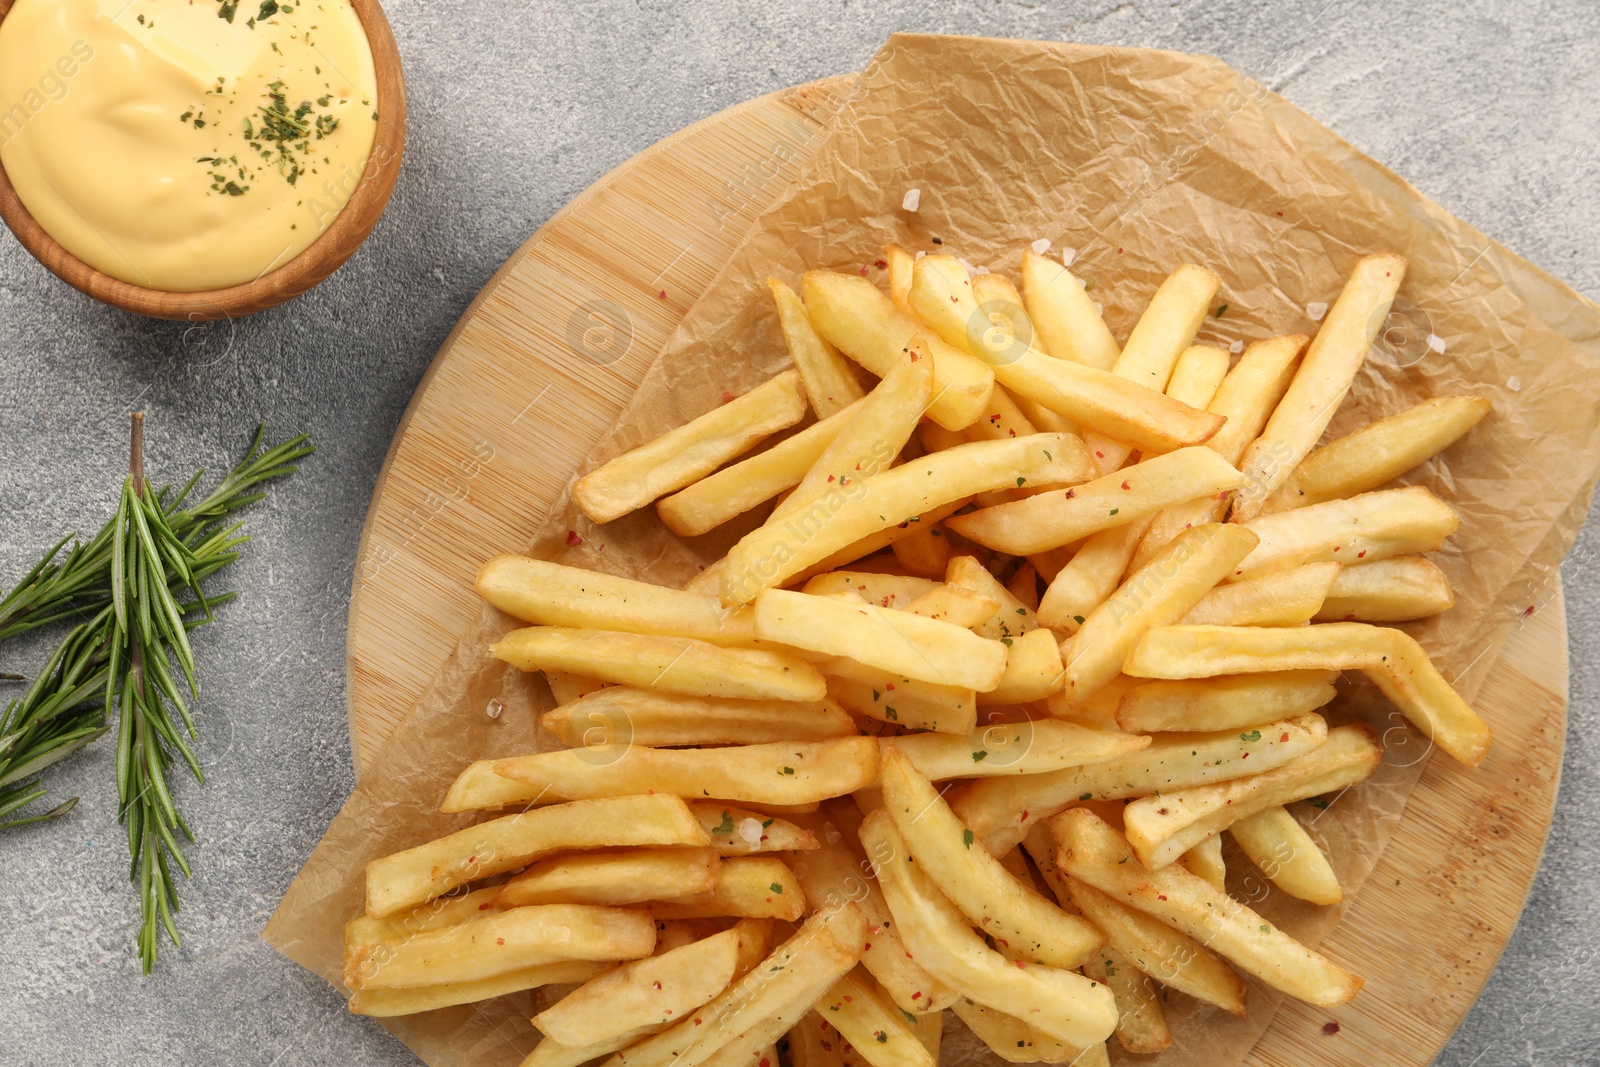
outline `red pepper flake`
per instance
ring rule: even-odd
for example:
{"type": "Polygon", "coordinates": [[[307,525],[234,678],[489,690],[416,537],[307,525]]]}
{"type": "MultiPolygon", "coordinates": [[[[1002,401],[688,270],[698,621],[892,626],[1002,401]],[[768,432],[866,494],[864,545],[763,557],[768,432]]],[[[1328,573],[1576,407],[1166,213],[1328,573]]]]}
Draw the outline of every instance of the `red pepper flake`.
{"type": "Polygon", "coordinates": [[[658,981],[652,983],[654,989],[658,991],[662,989],[662,984],[658,981]]]}
{"type": "Polygon", "coordinates": [[[956,295],[952,294],[950,297],[951,303],[958,303],[958,299],[956,295]]]}
{"type": "Polygon", "coordinates": [[[1013,962],[1018,969],[1026,969],[1026,965],[1024,961],[1020,960],[1014,960],[1013,962]]]}
{"type": "Polygon", "coordinates": [[[764,1056],[759,1062],[759,1067],[770,1067],[770,1059],[764,1056]]]}
{"type": "Polygon", "coordinates": [[[496,943],[502,946],[506,943],[504,938],[497,938],[496,943]]]}
{"type": "Polygon", "coordinates": [[[663,288],[658,294],[658,299],[665,300],[667,296],[666,292],[663,288]]]}
{"type": "Polygon", "coordinates": [[[886,691],[892,691],[896,688],[894,683],[886,683],[885,687],[886,691]]]}
{"type": "Polygon", "coordinates": [[[1065,491],[1065,499],[1073,499],[1075,496],[1075,489],[1070,488],[1065,491]]]}
{"type": "Polygon", "coordinates": [[[665,1015],[669,1016],[673,1014],[673,1009],[665,1009],[665,1015]]]}
{"type": "Polygon", "coordinates": [[[882,269],[886,268],[888,265],[886,261],[882,259],[877,259],[874,264],[877,268],[882,269]]]}
{"type": "MultiPolygon", "coordinates": [[[[866,942],[863,948],[863,952],[869,951],[871,948],[871,942],[866,942]]],[[[764,834],[762,840],[766,840],[765,835],[764,834]]]]}
{"type": "Polygon", "coordinates": [[[1121,489],[1126,490],[1131,489],[1129,480],[1124,480],[1121,484],[1121,489]]]}
{"type": "Polygon", "coordinates": [[[921,991],[916,991],[910,996],[913,1001],[920,999],[922,995],[921,991]]]}
{"type": "Polygon", "coordinates": [[[1158,895],[1158,899],[1161,901],[1167,901],[1168,899],[1166,895],[1158,895]]]}
{"type": "Polygon", "coordinates": [[[1342,546],[1336,546],[1332,549],[1335,553],[1339,551],[1340,551],[1342,546]]]}
{"type": "Polygon", "coordinates": [[[1095,454],[1097,458],[1104,458],[1104,451],[1096,450],[1095,454]]]}
{"type": "Polygon", "coordinates": [[[1367,554],[1367,550],[1363,550],[1357,553],[1357,558],[1363,558],[1367,554]]]}
{"type": "Polygon", "coordinates": [[[569,530],[566,539],[567,546],[576,546],[583,543],[583,538],[574,530],[569,530]]]}
{"type": "Polygon", "coordinates": [[[1352,613],[1347,613],[1344,617],[1344,621],[1352,621],[1355,619],[1355,615],[1352,611],[1352,613]]]}
{"type": "Polygon", "coordinates": [[[919,360],[919,354],[915,351],[910,351],[910,361],[915,362],[919,360]]]}
{"type": "Polygon", "coordinates": [[[1333,1036],[1338,1034],[1341,1029],[1340,1024],[1336,1021],[1331,1021],[1324,1024],[1322,1028],[1322,1033],[1326,1036],[1333,1036]]]}
{"type": "Polygon", "coordinates": [[[1123,248],[1119,247],[1117,250],[1118,254],[1120,254],[1123,252],[1123,248]]]}
{"type": "Polygon", "coordinates": [[[863,266],[859,270],[860,275],[864,277],[868,275],[868,271],[867,267],[863,266]]]}
{"type": "Polygon", "coordinates": [[[1019,822],[1028,820],[1029,815],[1029,811],[1025,809],[1021,813],[1019,818],[1019,822]]]}
{"type": "Polygon", "coordinates": [[[477,910],[486,910],[494,906],[492,901],[491,901],[479,905],[477,910]]]}
{"type": "Polygon", "coordinates": [[[1280,738],[1280,743],[1286,743],[1290,738],[1289,732],[1284,732],[1280,738]]]}
{"type": "Polygon", "coordinates": [[[1535,611],[1535,605],[1530,604],[1521,614],[1521,618],[1525,619],[1531,616],[1535,611]]]}
{"type": "Polygon", "coordinates": [[[693,1021],[695,1026],[699,1026],[702,1025],[702,1019],[696,1017],[693,1021]]]}
{"type": "Polygon", "coordinates": [[[1240,759],[1247,759],[1250,753],[1248,751],[1243,753],[1242,753],[1240,759]]]}
{"type": "Polygon", "coordinates": [[[853,1000],[852,996],[846,994],[843,998],[843,1003],[851,1003],[853,1000]]]}
{"type": "Polygon", "coordinates": [[[826,480],[829,484],[835,481],[835,476],[829,474],[826,480]]]}
{"type": "Polygon", "coordinates": [[[722,403],[728,403],[735,399],[734,394],[727,390],[722,391],[722,403]]]}

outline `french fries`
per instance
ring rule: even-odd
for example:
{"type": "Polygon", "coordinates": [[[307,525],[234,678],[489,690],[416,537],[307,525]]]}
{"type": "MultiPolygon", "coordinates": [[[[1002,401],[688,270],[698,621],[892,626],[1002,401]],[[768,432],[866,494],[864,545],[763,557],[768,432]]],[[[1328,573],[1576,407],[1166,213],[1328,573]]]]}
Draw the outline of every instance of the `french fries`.
{"type": "Polygon", "coordinates": [[[495,902],[502,907],[542,904],[588,904],[627,905],[710,890],[715,885],[718,860],[715,850],[708,848],[639,849],[560,856],[540,861],[506,883],[495,902]]]}
{"type": "Polygon", "coordinates": [[[972,628],[979,636],[1003,641],[1024,635],[1040,626],[1035,611],[1025,604],[1003,584],[998,581],[974,556],[964,554],[954,556],[947,566],[945,577],[947,583],[995,600],[999,605],[998,611],[983,623],[972,628]]]}
{"type": "Polygon", "coordinates": [[[955,1015],[995,1054],[1006,1061],[1016,1063],[1085,1063],[1079,1050],[1035,1030],[1019,1019],[962,997],[951,1007],[955,1015]]]}
{"type": "Polygon", "coordinates": [[[1191,343],[1221,285],[1221,278],[1206,268],[1186,264],[1179,267],[1162,283],[1131,333],[1113,369],[1114,373],[1153,390],[1164,391],[1180,356],[1191,343]]]}
{"type": "Polygon", "coordinates": [[[1068,634],[1075,634],[1089,615],[1109,598],[1116,589],[1155,517],[1146,515],[1126,524],[1093,533],[1052,579],[1040,604],[1038,613],[1042,624],[1068,634]]]}
{"type": "Polygon", "coordinates": [[[1226,875],[1226,866],[1222,851],[1220,835],[1214,835],[1198,842],[1183,853],[1179,860],[1185,868],[1203,878],[1218,890],[1225,889],[1226,875]]]}
{"type": "Polygon", "coordinates": [[[1115,720],[1123,730],[1135,733],[1153,733],[1167,731],[1220,731],[1250,726],[1311,712],[1331,701],[1336,694],[1334,670],[1307,670],[1215,677],[1199,680],[1145,682],[1133,686],[1120,696],[1115,720]]]}
{"type": "Polygon", "coordinates": [[[1125,525],[1176,503],[1238,487],[1242,476],[1212,451],[1203,447],[1190,447],[1167,453],[1067,490],[1042,494],[948,519],[946,525],[968,539],[1005,553],[1027,555],[1073,542],[1101,530],[1125,525]]]}
{"type": "Polygon", "coordinates": [[[722,860],[712,869],[713,877],[709,888],[679,896],[665,894],[666,887],[653,895],[661,901],[650,907],[657,919],[680,919],[731,916],[797,921],[805,914],[806,903],[802,889],[789,867],[774,856],[748,856],[722,860]]]}
{"type": "Polygon", "coordinates": [[[854,737],[816,742],[786,742],[708,749],[653,749],[634,747],[596,760],[581,750],[560,750],[493,762],[494,773],[520,782],[552,799],[616,796],[640,790],[680,796],[696,796],[761,805],[802,805],[845,794],[870,783],[877,777],[878,752],[874,738],[854,737]]]}
{"type": "Polygon", "coordinates": [[[535,860],[562,851],[608,847],[705,846],[712,843],[683,802],[675,796],[624,795],[539,808],[485,822],[412,849],[370,861],[366,870],[366,909],[369,916],[386,917],[427,902],[471,881],[518,869],[535,860]]]}
{"type": "Polygon", "coordinates": [[[919,871],[1010,957],[1066,969],[1079,967],[1102,942],[1100,934],[1083,920],[1060,910],[1006,870],[1001,863],[975,842],[972,831],[962,824],[932,785],[900,750],[890,747],[885,749],[882,768],[883,806],[919,871]]]}
{"type": "Polygon", "coordinates": [[[549,626],[514,629],[489,649],[492,655],[525,671],[550,669],[579,671],[610,682],[707,697],[784,701],[820,701],[826,694],[826,682],[809,664],[791,655],[756,649],[726,648],[690,638],[549,626]]]}
{"type": "Polygon", "coordinates": [[[547,1038],[574,1047],[610,1039],[630,1030],[675,1022],[686,1012],[710,1001],[733,981],[738,960],[738,932],[727,930],[676,949],[626,964],[594,978],[531,1020],[547,1038]]]}
{"type": "Polygon", "coordinates": [[[1268,511],[1297,507],[1353,496],[1378,487],[1408,471],[1459,440],[1491,410],[1490,400],[1473,396],[1432,397],[1403,412],[1383,418],[1311,452],[1265,506],[1268,511]]]}
{"type": "Polygon", "coordinates": [[[934,1067],[936,1059],[920,1041],[915,1030],[905,1015],[881,994],[872,978],[858,968],[839,979],[816,1005],[816,1009],[851,1045],[871,1067],[934,1067]]]}
{"type": "Polygon", "coordinates": [[[1085,700],[1118,674],[1124,659],[1146,630],[1176,620],[1198,603],[1204,595],[1258,545],[1253,532],[1233,524],[1210,524],[1185,532],[1147,566],[1131,576],[1115,594],[1091,613],[1063,652],[1066,669],[1065,692],[1071,700],[1085,700]]]}
{"type": "Polygon", "coordinates": [[[1079,482],[1089,473],[1088,461],[1080,439],[1068,434],[1037,434],[1024,438],[966,444],[911,461],[831,492],[779,524],[765,526],[743,537],[729,553],[720,591],[724,604],[747,603],[764,589],[776,587],[865,538],[911,521],[931,510],[966,500],[976,493],[1029,481],[1079,482]]]}
{"type": "Polygon", "coordinates": [[[851,736],[857,731],[848,714],[834,701],[786,702],[709,698],[624,686],[610,686],[540,716],[541,725],[569,746],[632,744],[647,747],[810,741],[851,736]]]}
{"type": "Polygon", "coordinates": [[[1080,1049],[1103,1041],[1114,1031],[1117,1015],[1111,991],[1072,972],[1046,966],[1020,967],[993,950],[968,926],[958,908],[945,897],[929,875],[910,860],[908,850],[885,811],[868,816],[862,827],[862,841],[906,946],[918,962],[973,1001],[998,1010],[1009,1010],[1050,1036],[1080,1049]]]}
{"type": "Polygon", "coordinates": [[[1148,747],[1152,739],[1132,734],[1096,731],[1063,721],[1041,720],[1016,723],[994,723],[966,736],[931,732],[881,738],[880,746],[903,753],[920,773],[933,780],[1036,774],[1116,760],[1148,747]]]}
{"type": "Polygon", "coordinates": [[[572,488],[572,499],[591,521],[608,523],[707,476],[727,461],[742,454],[764,438],[798,423],[806,413],[806,401],[798,373],[790,371],[658,438],[614,458],[578,480],[572,488]]]}
{"type": "Polygon", "coordinates": [[[1336,904],[1343,898],[1343,891],[1325,855],[1295,817],[1284,807],[1274,806],[1233,822],[1228,832],[1253,864],[1279,888],[1293,896],[1320,905],[1336,904]]]}
{"type": "Polygon", "coordinates": [[[1028,315],[1037,329],[1041,344],[1035,345],[1058,359],[1074,361],[1099,370],[1110,371],[1119,358],[1120,349],[1082,283],[1066,268],[1031,251],[1023,252],[1021,269],[1022,290],[1028,315]]]}
{"type": "Polygon", "coordinates": [[[1217,587],[1207,594],[1177,621],[1187,624],[1254,626],[1296,626],[1307,622],[1320,614],[1326,599],[1341,570],[1340,563],[1314,563],[1287,571],[1272,571],[1253,578],[1217,587]]]}
{"type": "Polygon", "coordinates": [[[1262,539],[1260,544],[1229,579],[1235,581],[1318,562],[1359,564],[1407,554],[1434,551],[1459,526],[1459,518],[1453,509],[1422,486],[1375,491],[1347,499],[1335,500],[1262,517],[1245,524],[1262,539]]]}
{"type": "Polygon", "coordinates": [[[870,667],[930,683],[986,690],[997,686],[1006,666],[1006,647],[999,642],[985,639],[959,626],[911,613],[784,590],[768,589],[755,599],[756,635],[764,640],[829,656],[847,656],[870,667]]]}
{"type": "Polygon", "coordinates": [[[1154,983],[1114,949],[1106,946],[1094,953],[1083,969],[1085,976],[1102,983],[1112,990],[1117,1004],[1119,1020],[1115,1035],[1120,1045],[1128,1052],[1138,1054],[1158,1053],[1172,1047],[1172,1038],[1154,983]]]}
{"type": "Polygon", "coordinates": [[[476,981],[397,988],[354,989],[347,1007],[351,1013],[376,1018],[391,1018],[477,1002],[544,986],[583,982],[614,967],[610,962],[564,960],[558,962],[514,970],[476,981]]]}
{"type": "Polygon", "coordinates": [[[977,720],[977,701],[974,689],[935,684],[883,672],[845,657],[839,657],[819,664],[827,676],[829,696],[856,715],[896,724],[908,730],[924,730],[965,735],[973,730],[977,720]]]}
{"type": "Polygon", "coordinates": [[[815,576],[806,582],[801,591],[814,595],[834,595],[845,593],[856,595],[864,601],[888,608],[904,608],[937,588],[940,583],[930,578],[895,574],[847,570],[836,570],[815,576]]]}
{"type": "Polygon", "coordinates": [[[1328,727],[1322,717],[1307,714],[1261,726],[1254,741],[1234,730],[1200,734],[1166,734],[1155,737],[1147,748],[1110,762],[1044,774],[980,779],[951,792],[951,807],[992,854],[1001,854],[1023,841],[1031,826],[1077,802],[1129,798],[1246,776],[1277,766],[1323,744],[1328,727]]]}
{"type": "Polygon", "coordinates": [[[780,324],[788,350],[807,394],[812,409],[822,420],[844,410],[863,396],[864,392],[852,368],[836,349],[818,334],[799,296],[787,284],[769,276],[767,284],[773,296],[780,324]]]}
{"type": "Polygon", "coordinates": [[[994,372],[964,352],[931,341],[925,329],[909,314],[897,307],[868,280],[826,271],[809,271],[801,284],[805,305],[819,334],[872,373],[882,378],[918,336],[926,337],[934,367],[934,397],[927,416],[949,430],[961,430],[981,417],[994,384],[994,372]]]}
{"type": "Polygon", "coordinates": [[[1362,669],[1412,723],[1448,754],[1471,767],[1477,765],[1488,751],[1490,729],[1434,667],[1418,643],[1402,631],[1356,623],[1329,623],[1301,628],[1174,626],[1149,630],[1127,658],[1123,671],[1138,677],[1188,678],[1297,669],[1362,669]]]}
{"type": "Polygon", "coordinates": [[[1414,620],[1441,613],[1454,606],[1455,597],[1447,576],[1434,564],[1423,556],[1397,556],[1341,568],[1315,617],[1319,621],[1393,622],[1414,620]]]}
{"type": "Polygon", "coordinates": [[[1260,514],[1266,502],[1310,453],[1348,391],[1384,321],[1406,271],[1407,262],[1403,256],[1388,254],[1361,258],[1310,344],[1301,366],[1258,439],[1249,446],[1240,466],[1247,480],[1233,507],[1234,521],[1248,521],[1260,514]]]}
{"type": "Polygon", "coordinates": [[[1373,731],[1362,723],[1330,729],[1325,745],[1271,770],[1249,777],[1168,792],[1130,802],[1122,812],[1127,840],[1146,867],[1162,868],[1241,819],[1271,808],[1322,794],[1338,792],[1368,778],[1381,762],[1383,750],[1373,731]]]}
{"type": "Polygon", "coordinates": [[[1004,670],[995,688],[978,692],[978,703],[983,704],[1014,705],[1042,701],[1063,688],[1065,676],[1060,647],[1054,635],[1048,630],[1036,629],[1008,641],[1004,670]]]}
{"type": "Polygon", "coordinates": [[[709,836],[717,853],[722,856],[738,856],[766,852],[807,851],[820,847],[815,834],[787,820],[740,807],[702,800],[689,802],[689,808],[709,836]]]}
{"type": "Polygon", "coordinates": [[[1348,1002],[1360,990],[1363,980],[1268,923],[1260,915],[1176,864],[1153,872],[1140,863],[1124,838],[1089,811],[1071,810],[1053,818],[1049,825],[1058,845],[1058,863],[1074,877],[1198,940],[1272,987],[1311,1004],[1330,1006],[1348,1002]]]}

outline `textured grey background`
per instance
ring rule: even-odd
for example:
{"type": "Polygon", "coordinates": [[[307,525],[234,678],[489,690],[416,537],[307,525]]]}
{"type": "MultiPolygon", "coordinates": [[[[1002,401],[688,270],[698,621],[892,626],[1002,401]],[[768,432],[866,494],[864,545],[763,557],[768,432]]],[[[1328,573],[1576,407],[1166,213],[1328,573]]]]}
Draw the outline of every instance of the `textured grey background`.
{"type": "MultiPolygon", "coordinates": [[[[0,245],[0,584],[12,582],[60,531],[99,527],[125,466],[126,412],[147,409],[152,469],[177,474],[198,461],[225,467],[260,418],[280,431],[310,430],[323,450],[248,521],[257,541],[232,578],[246,593],[198,642],[210,687],[201,705],[208,786],[178,788],[200,842],[191,852],[199,877],[183,888],[185,948],[164,951],[158,975],[141,980],[132,946],[137,914],[117,826],[109,745],[101,744],[53,777],[55,787],[84,800],[69,820],[0,838],[0,1037],[9,1063],[407,1064],[414,1058],[375,1024],[348,1016],[334,991],[266,948],[257,932],[352,786],[344,704],[344,619],[360,525],[386,445],[421,372],[470,297],[526,236],[587,184],[658,139],[723,107],[800,81],[859,68],[888,33],[904,29],[1158,47],[1215,54],[1276,89],[1464,218],[1588,295],[1600,299],[1600,200],[1593,102],[1600,94],[1600,19],[1591,0],[1520,5],[1500,0],[1384,4],[1178,0],[1165,4],[928,3],[815,0],[810,5],[485,2],[391,0],[389,11],[407,66],[411,113],[409,149],[392,206],[373,237],[334,279],[295,303],[228,327],[191,329],[132,318],[77,295],[34,263],[7,234],[0,245]]],[[[1488,988],[1439,1064],[1600,1064],[1600,933],[1592,892],[1600,873],[1600,770],[1599,574],[1570,561],[1566,573],[1573,664],[1572,709],[1564,780],[1547,854],[1526,915],[1488,988]]],[[[36,649],[0,649],[0,669],[33,665],[36,649]]],[[[1600,553],[1600,522],[1587,529],[1580,560],[1600,553]]]]}

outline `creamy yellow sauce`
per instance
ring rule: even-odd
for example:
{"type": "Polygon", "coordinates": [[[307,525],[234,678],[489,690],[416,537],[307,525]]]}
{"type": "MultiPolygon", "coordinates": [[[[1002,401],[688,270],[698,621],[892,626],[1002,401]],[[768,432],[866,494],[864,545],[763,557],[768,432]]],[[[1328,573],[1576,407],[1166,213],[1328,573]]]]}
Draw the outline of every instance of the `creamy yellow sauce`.
{"type": "Polygon", "coordinates": [[[67,250],[104,273],[134,284],[167,291],[198,291],[245,283],[282,266],[320,236],[352,194],[372,149],[376,127],[376,81],[371,48],[349,0],[285,0],[276,12],[272,0],[239,0],[235,8],[215,0],[18,0],[0,25],[0,160],[28,212],[67,250]]]}

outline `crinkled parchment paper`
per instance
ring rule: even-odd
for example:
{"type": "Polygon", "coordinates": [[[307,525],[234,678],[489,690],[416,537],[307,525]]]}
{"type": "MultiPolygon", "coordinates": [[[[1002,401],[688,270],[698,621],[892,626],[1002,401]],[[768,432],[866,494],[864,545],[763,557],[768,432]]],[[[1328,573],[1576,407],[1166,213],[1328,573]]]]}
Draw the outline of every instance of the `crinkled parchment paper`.
{"type": "MultiPolygon", "coordinates": [[[[1207,318],[1199,339],[1225,346],[1282,333],[1316,331],[1309,305],[1331,303],[1360,254],[1394,249],[1412,262],[1395,311],[1329,434],[1335,435],[1432,395],[1470,392],[1492,398],[1494,413],[1466,439],[1410,476],[1458,507],[1463,524],[1438,558],[1459,595],[1455,610],[1411,629],[1470,700],[1517,620],[1553,597],[1555,571],[1587,509],[1600,455],[1600,309],[1450,215],[1283,100],[1214,59],[1151,51],[906,35],[893,37],[869,65],[800,179],[767,211],[667,345],[591,467],[755,385],[789,363],[762,280],[770,273],[794,283],[810,267],[869,272],[890,240],[915,249],[941,249],[1014,277],[1022,248],[1041,238],[1076,251],[1074,270],[1091,281],[1113,332],[1123,339],[1161,279],[1185,260],[1220,272],[1225,316],[1207,318]],[[921,189],[920,211],[901,210],[904,192],[921,189]]],[[[494,665],[484,648],[512,622],[489,610],[356,790],[288,893],[264,935],[279,950],[332,982],[339,981],[341,924],[361,910],[364,863],[465,825],[435,810],[447,784],[468,760],[550,746],[532,723],[551,698],[541,682],[494,665]],[[491,698],[507,705],[498,720],[484,713],[491,698]]],[[[1359,886],[1397,823],[1427,750],[1369,688],[1355,684],[1332,710],[1332,719],[1366,718],[1384,731],[1390,754],[1377,778],[1343,797],[1314,824],[1347,888],[1359,886]]],[[[688,544],[666,533],[649,510],[597,529],[561,500],[532,552],[550,558],[674,585],[717,556],[759,516],[688,544]],[[568,548],[569,529],[585,540],[568,548]]],[[[388,1022],[388,1026],[436,1067],[514,1065],[534,1044],[528,994],[388,1022]]],[[[1253,982],[1247,1022],[1171,1000],[1176,1044],[1159,1062],[1166,1066],[1235,1063],[1265,1028],[1277,999],[1253,982]]],[[[1339,909],[1316,909],[1268,892],[1256,905],[1273,920],[1314,943],[1337,921],[1339,909]]],[[[1262,879],[1236,857],[1234,890],[1252,900],[1264,895],[1262,879]]],[[[1500,746],[1519,742],[1506,723],[1494,723],[1500,746]]]]}

